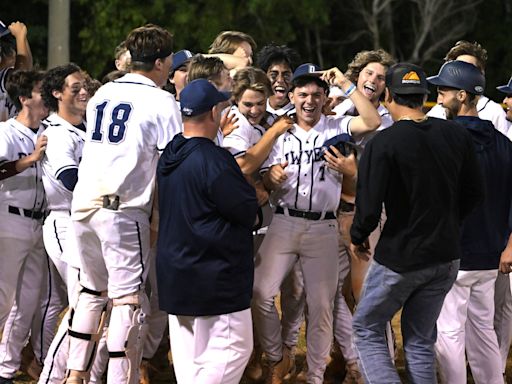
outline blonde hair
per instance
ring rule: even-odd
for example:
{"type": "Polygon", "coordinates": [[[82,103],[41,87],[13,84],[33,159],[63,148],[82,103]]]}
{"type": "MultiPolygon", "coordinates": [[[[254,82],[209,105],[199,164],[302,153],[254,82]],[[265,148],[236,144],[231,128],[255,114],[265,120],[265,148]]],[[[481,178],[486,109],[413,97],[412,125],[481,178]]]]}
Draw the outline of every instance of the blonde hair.
{"type": "Polygon", "coordinates": [[[266,74],[263,70],[252,67],[247,67],[237,71],[233,78],[233,88],[232,93],[233,99],[237,102],[239,101],[246,90],[251,90],[263,93],[268,98],[272,93],[271,84],[266,74]]]}
{"type": "Polygon", "coordinates": [[[253,38],[249,35],[245,33],[238,31],[223,31],[217,36],[211,45],[208,53],[212,54],[221,53],[225,53],[230,54],[234,53],[241,43],[246,42],[250,45],[253,51],[255,51],[257,46],[253,38]]]}

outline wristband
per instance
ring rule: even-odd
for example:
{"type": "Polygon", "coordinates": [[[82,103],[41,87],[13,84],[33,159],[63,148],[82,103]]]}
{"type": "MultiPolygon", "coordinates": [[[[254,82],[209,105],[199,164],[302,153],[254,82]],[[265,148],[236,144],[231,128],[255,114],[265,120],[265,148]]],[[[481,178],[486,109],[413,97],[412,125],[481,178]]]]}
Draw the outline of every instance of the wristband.
{"type": "Polygon", "coordinates": [[[355,87],[354,83],[351,83],[350,87],[345,91],[343,91],[346,97],[350,97],[355,91],[356,89],[356,85],[355,87]]]}

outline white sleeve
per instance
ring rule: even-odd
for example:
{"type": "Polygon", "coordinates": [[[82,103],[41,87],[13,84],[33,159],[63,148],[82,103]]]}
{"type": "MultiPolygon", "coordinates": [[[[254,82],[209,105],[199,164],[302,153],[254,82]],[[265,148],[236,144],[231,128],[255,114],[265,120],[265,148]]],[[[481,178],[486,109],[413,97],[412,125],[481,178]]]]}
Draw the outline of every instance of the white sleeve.
{"type": "Polygon", "coordinates": [[[15,157],[14,149],[12,145],[11,146],[12,141],[8,133],[11,132],[10,128],[5,124],[0,124],[0,164],[17,160],[19,159],[15,157]]]}
{"type": "Polygon", "coordinates": [[[261,174],[265,173],[272,165],[280,164],[284,161],[283,156],[283,150],[284,136],[288,136],[288,132],[278,137],[272,148],[268,158],[265,160],[260,169],[261,174]]]}
{"type": "Polygon", "coordinates": [[[181,115],[177,103],[172,95],[170,93],[164,100],[163,108],[160,109],[157,115],[157,128],[158,132],[157,139],[157,148],[159,152],[162,152],[175,135],[183,131],[181,115]]]}
{"type": "Polygon", "coordinates": [[[47,161],[50,165],[56,179],[57,179],[62,172],[69,169],[78,168],[78,160],[76,157],[75,151],[76,141],[73,140],[73,135],[77,134],[69,131],[67,132],[63,132],[65,128],[61,127],[54,129],[49,126],[44,133],[48,139],[48,143],[46,148],[45,155],[47,157],[47,161]]]}
{"type": "Polygon", "coordinates": [[[247,150],[254,144],[251,141],[251,135],[253,128],[250,124],[241,114],[233,110],[229,112],[229,115],[235,114],[238,117],[237,126],[229,135],[225,137],[223,141],[222,146],[230,152],[234,157],[238,157],[244,155],[247,150]]]}

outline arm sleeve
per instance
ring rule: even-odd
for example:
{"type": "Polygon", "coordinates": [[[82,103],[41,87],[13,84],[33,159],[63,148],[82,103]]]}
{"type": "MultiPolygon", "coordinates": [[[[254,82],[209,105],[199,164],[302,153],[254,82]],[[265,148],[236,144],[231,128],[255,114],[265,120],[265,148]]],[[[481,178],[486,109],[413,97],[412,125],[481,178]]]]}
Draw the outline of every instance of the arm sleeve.
{"type": "Polygon", "coordinates": [[[351,231],[352,244],[362,244],[372,231],[377,227],[381,214],[382,206],[388,185],[390,168],[389,159],[386,152],[382,146],[375,146],[375,140],[369,143],[363,153],[359,166],[356,197],[356,211],[351,231]]]}
{"type": "Polygon", "coordinates": [[[73,191],[78,180],[78,169],[76,168],[70,168],[72,169],[67,169],[61,172],[57,178],[61,181],[65,188],[69,190],[69,191],[73,191]]]}
{"type": "Polygon", "coordinates": [[[181,115],[177,104],[172,95],[170,93],[166,99],[168,105],[168,109],[160,109],[158,114],[156,123],[157,125],[157,150],[161,153],[172,139],[175,135],[183,131],[181,115]]]}
{"type": "Polygon", "coordinates": [[[246,181],[234,159],[230,158],[228,163],[221,172],[214,180],[210,186],[210,191],[212,199],[215,203],[221,215],[231,222],[251,229],[255,220],[258,207],[256,198],[255,189],[246,181]]]}
{"type": "Polygon", "coordinates": [[[223,139],[222,146],[226,149],[235,157],[244,155],[247,150],[253,145],[250,141],[250,134],[252,128],[246,120],[241,114],[230,111],[229,114],[236,114],[238,118],[237,127],[227,136],[223,139]]]}

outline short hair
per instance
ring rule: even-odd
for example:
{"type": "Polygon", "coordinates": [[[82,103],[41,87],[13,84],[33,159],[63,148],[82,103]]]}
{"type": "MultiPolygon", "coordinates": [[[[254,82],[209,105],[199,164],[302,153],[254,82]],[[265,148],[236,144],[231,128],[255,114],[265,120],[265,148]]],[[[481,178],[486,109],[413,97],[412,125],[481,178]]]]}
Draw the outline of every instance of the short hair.
{"type": "Polygon", "coordinates": [[[272,91],[270,82],[265,72],[260,69],[252,67],[245,67],[237,71],[233,78],[233,86],[232,95],[235,101],[239,101],[245,91],[250,90],[263,93],[267,97],[272,96],[272,91]]]}
{"type": "Polygon", "coordinates": [[[292,71],[294,70],[296,66],[299,59],[299,55],[295,50],[284,45],[279,46],[273,43],[271,43],[263,47],[258,54],[256,60],[258,67],[262,69],[265,73],[274,64],[283,63],[289,66],[292,71]]]}
{"type": "Polygon", "coordinates": [[[382,49],[372,50],[369,51],[365,50],[357,53],[353,60],[349,63],[345,75],[348,79],[356,84],[360,73],[368,64],[373,63],[378,63],[386,67],[386,70],[396,63],[396,60],[389,53],[382,49]]]}
{"type": "Polygon", "coordinates": [[[291,93],[297,87],[302,87],[308,85],[306,84],[314,83],[320,87],[324,89],[326,95],[330,94],[329,93],[329,85],[324,81],[317,77],[313,76],[302,76],[292,81],[291,93]]]}
{"type": "Polygon", "coordinates": [[[171,54],[173,47],[173,38],[170,32],[159,26],[152,24],[148,24],[135,29],[130,32],[125,40],[126,46],[130,52],[132,58],[131,65],[131,69],[147,72],[151,71],[154,67],[155,60],[160,57],[161,59],[165,56],[157,56],[160,55],[171,54]],[[155,57],[154,60],[139,60],[143,57],[155,57]]]}
{"type": "Polygon", "coordinates": [[[477,60],[477,65],[479,69],[484,73],[486,65],[488,59],[487,50],[482,47],[478,42],[471,42],[462,40],[459,41],[449,50],[444,59],[446,61],[456,60],[456,58],[462,55],[469,55],[474,56],[477,60]]]}
{"type": "Polygon", "coordinates": [[[71,74],[78,72],[82,72],[81,68],[77,65],[73,63],[69,63],[64,65],[58,66],[48,70],[43,80],[41,90],[42,88],[41,94],[45,104],[51,111],[58,111],[58,101],[53,95],[53,90],[63,91],[65,83],[65,79],[71,74]]]}
{"type": "Polygon", "coordinates": [[[85,88],[89,95],[89,97],[93,97],[96,92],[103,84],[98,80],[89,75],[89,73],[83,70],[81,72],[85,80],[85,88]]]}
{"type": "Polygon", "coordinates": [[[415,109],[423,106],[425,98],[425,94],[397,94],[390,90],[391,95],[392,99],[396,102],[396,104],[404,106],[410,108],[415,109]]]}
{"type": "Polygon", "coordinates": [[[227,69],[222,60],[216,57],[207,57],[199,54],[192,57],[190,61],[187,77],[187,81],[190,82],[196,79],[203,78],[209,80],[218,85],[220,85],[220,76],[223,70],[227,70],[227,69]]]}
{"type": "Polygon", "coordinates": [[[21,97],[32,98],[32,92],[37,83],[43,80],[44,72],[36,70],[17,70],[10,73],[6,82],[6,89],[9,97],[18,111],[22,111],[22,105],[19,99],[21,97]]]}
{"type": "Polygon", "coordinates": [[[117,45],[114,51],[114,57],[117,61],[126,51],[127,53],[128,49],[125,41],[123,41],[118,45],[117,45]]]}
{"type": "Polygon", "coordinates": [[[210,47],[208,53],[212,54],[221,53],[225,53],[230,54],[234,53],[241,43],[246,42],[250,45],[254,53],[257,46],[253,38],[249,35],[245,33],[238,31],[223,31],[216,37],[210,47]]]}

